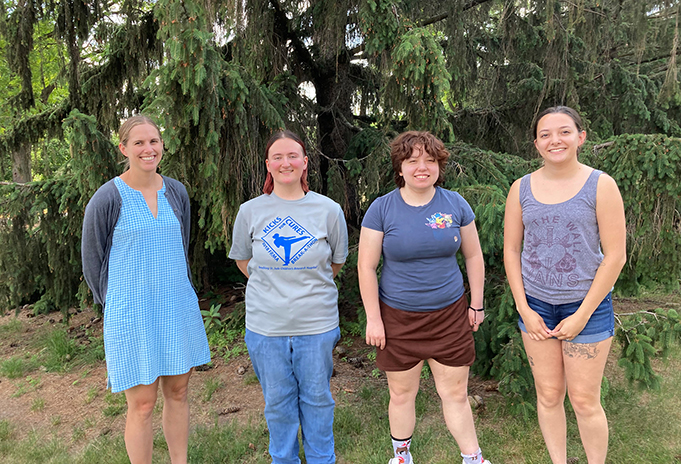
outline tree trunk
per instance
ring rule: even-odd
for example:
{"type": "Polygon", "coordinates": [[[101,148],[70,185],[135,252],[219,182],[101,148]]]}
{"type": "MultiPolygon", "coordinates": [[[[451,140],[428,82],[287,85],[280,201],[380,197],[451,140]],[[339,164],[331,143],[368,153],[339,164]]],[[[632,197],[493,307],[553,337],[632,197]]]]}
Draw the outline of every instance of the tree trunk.
{"type": "MultiPolygon", "coordinates": [[[[319,148],[322,154],[320,161],[320,175],[322,184],[321,193],[328,194],[328,181],[327,177],[330,166],[330,160],[344,160],[350,142],[355,132],[351,124],[353,114],[351,109],[353,85],[349,77],[350,63],[341,56],[338,61],[328,60],[327,65],[322,73],[314,79],[317,102],[320,108],[317,115],[317,121],[319,133],[319,148]]],[[[348,180],[345,184],[345,204],[342,204],[348,223],[355,226],[358,221],[358,204],[354,184],[348,180]]],[[[348,175],[344,165],[341,161],[339,164],[344,177],[348,175]]]]}
{"type": "Polygon", "coordinates": [[[13,152],[13,161],[12,172],[13,182],[22,183],[30,182],[32,179],[30,163],[31,159],[31,144],[27,143],[13,152]]]}

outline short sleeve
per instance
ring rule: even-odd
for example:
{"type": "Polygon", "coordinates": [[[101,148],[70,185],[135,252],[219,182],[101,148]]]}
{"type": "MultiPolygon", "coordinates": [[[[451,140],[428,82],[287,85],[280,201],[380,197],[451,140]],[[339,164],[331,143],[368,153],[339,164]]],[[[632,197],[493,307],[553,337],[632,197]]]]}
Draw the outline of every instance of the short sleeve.
{"type": "Polygon", "coordinates": [[[460,206],[460,212],[461,210],[460,217],[461,219],[460,224],[460,228],[469,225],[475,218],[475,214],[471,207],[468,203],[460,194],[456,193],[460,206]]]}
{"type": "Polygon", "coordinates": [[[382,206],[383,202],[383,196],[375,199],[373,203],[369,207],[362,221],[362,227],[364,227],[381,232],[384,232],[383,215],[383,210],[382,206]]]}
{"type": "Polygon", "coordinates": [[[236,260],[247,260],[252,258],[252,246],[253,240],[250,232],[249,215],[242,205],[239,210],[234,225],[232,237],[232,244],[229,254],[229,258],[236,260]]]}
{"type": "Polygon", "coordinates": [[[328,242],[332,252],[332,263],[337,264],[341,264],[345,262],[348,254],[348,235],[346,221],[342,209],[338,205],[335,219],[332,224],[328,233],[328,242]]]}

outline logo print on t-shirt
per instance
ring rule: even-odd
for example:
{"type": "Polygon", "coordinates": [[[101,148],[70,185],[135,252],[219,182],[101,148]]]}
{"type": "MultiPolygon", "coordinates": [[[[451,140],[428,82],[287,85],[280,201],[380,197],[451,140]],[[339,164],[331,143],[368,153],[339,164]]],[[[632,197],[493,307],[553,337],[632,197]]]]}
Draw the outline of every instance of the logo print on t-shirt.
{"type": "Polygon", "coordinates": [[[433,229],[443,229],[453,227],[452,214],[441,213],[440,212],[433,214],[430,218],[426,218],[428,222],[424,224],[433,229]]]}
{"type": "Polygon", "coordinates": [[[302,256],[317,240],[308,231],[289,216],[285,218],[273,221],[276,225],[267,228],[264,236],[262,237],[263,243],[269,254],[277,261],[283,261],[284,266],[297,262],[302,256]]]}
{"type": "Polygon", "coordinates": [[[556,216],[552,218],[548,217],[532,222],[538,228],[537,233],[528,232],[528,239],[525,246],[530,253],[528,260],[532,269],[534,281],[543,285],[549,285],[555,287],[561,287],[565,285],[572,287],[577,285],[578,275],[571,273],[577,268],[577,261],[573,254],[581,252],[579,248],[581,235],[571,232],[575,227],[571,222],[564,226],[565,234],[558,238],[554,237],[556,227],[545,225],[546,223],[559,224],[560,218],[556,216]],[[541,232],[545,232],[542,237],[541,232]]]}

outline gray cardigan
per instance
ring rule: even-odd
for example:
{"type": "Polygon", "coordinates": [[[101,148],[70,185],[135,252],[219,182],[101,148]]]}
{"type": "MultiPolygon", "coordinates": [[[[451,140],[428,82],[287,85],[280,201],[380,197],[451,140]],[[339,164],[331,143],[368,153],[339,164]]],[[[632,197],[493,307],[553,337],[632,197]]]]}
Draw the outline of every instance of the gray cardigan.
{"type": "MultiPolygon", "coordinates": [[[[82,243],[81,250],[83,274],[97,304],[104,305],[108,286],[109,257],[112,244],[113,233],[119,217],[122,203],[122,199],[113,179],[99,188],[86,206],[82,232],[82,243]]],[[[188,257],[188,252],[190,233],[190,207],[189,198],[185,187],[181,182],[162,175],[165,186],[165,195],[180,223],[189,280],[192,281],[188,257]]]]}

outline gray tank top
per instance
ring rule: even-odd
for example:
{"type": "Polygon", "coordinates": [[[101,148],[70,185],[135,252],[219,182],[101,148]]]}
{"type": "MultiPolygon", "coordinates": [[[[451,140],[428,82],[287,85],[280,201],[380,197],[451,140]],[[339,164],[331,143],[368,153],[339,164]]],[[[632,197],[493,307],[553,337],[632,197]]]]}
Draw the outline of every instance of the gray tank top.
{"type": "Polygon", "coordinates": [[[598,180],[603,171],[593,170],[582,188],[575,196],[564,202],[556,204],[544,204],[537,201],[532,194],[529,174],[522,178],[519,189],[519,199],[522,210],[522,218],[524,226],[524,242],[521,257],[523,282],[526,294],[550,304],[563,304],[583,300],[591,286],[597,270],[603,258],[600,248],[600,241],[596,213],[596,197],[598,180]]]}

